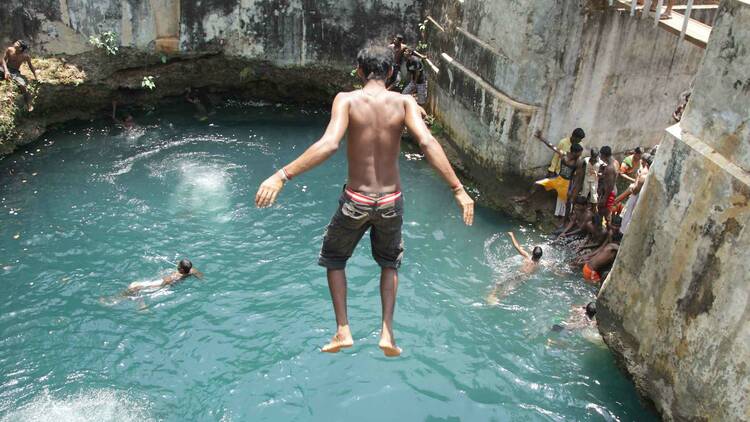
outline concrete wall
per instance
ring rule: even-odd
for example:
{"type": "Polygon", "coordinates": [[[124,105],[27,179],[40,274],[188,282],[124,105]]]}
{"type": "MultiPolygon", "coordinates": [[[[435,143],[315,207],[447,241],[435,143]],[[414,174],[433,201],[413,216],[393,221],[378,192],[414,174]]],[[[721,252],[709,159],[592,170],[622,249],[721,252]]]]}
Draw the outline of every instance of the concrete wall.
{"type": "Polygon", "coordinates": [[[370,40],[386,43],[396,32],[404,33],[409,39],[416,39],[416,26],[420,18],[422,0],[201,0],[4,0],[0,6],[0,39],[4,44],[15,38],[26,38],[32,41],[36,50],[45,54],[75,54],[91,49],[87,37],[107,31],[118,32],[122,45],[141,49],[188,52],[204,50],[208,47],[222,49],[225,53],[253,59],[264,59],[280,65],[302,65],[317,63],[347,67],[353,65],[357,50],[370,40]]]}
{"type": "Polygon", "coordinates": [[[441,71],[434,79],[432,106],[436,114],[444,121],[456,143],[483,164],[494,167],[499,175],[507,174],[533,176],[540,174],[552,154],[532,136],[538,129],[554,143],[579,126],[586,129],[588,146],[611,145],[615,151],[624,151],[639,145],[648,146],[657,143],[664,128],[671,124],[671,115],[678,103],[679,94],[689,88],[703,55],[703,50],[653,26],[653,20],[634,18],[600,5],[604,2],[550,1],[521,2],[509,0],[489,2],[474,0],[436,0],[427,9],[437,24],[430,25],[429,38],[431,55],[441,71]]]}
{"type": "Polygon", "coordinates": [[[750,3],[738,0],[724,0],[688,109],[680,125],[673,126],[665,137],[610,276],[605,282],[598,298],[598,316],[600,330],[610,347],[617,352],[641,392],[650,397],[667,420],[750,420],[750,289],[747,282],[750,269],[747,247],[750,242],[750,174],[747,170],[748,161],[750,92],[746,87],[750,41],[750,3]]]}

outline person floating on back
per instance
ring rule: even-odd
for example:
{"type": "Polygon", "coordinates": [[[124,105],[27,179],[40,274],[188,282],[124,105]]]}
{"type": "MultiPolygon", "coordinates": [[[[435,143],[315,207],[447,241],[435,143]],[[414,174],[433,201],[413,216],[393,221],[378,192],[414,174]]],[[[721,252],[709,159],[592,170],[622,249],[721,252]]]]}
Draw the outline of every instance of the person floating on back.
{"type": "Polygon", "coordinates": [[[32,99],[28,89],[27,82],[20,72],[20,68],[23,63],[27,64],[35,79],[39,80],[28,53],[28,46],[26,42],[22,40],[18,40],[11,46],[6,49],[2,58],[2,68],[4,72],[4,79],[8,81],[13,81],[18,85],[23,95],[28,112],[33,111],[32,99]]]}
{"type": "Polygon", "coordinates": [[[192,262],[187,259],[182,259],[177,266],[177,271],[165,276],[161,280],[142,282],[134,282],[130,284],[126,292],[128,295],[133,295],[145,289],[160,289],[177,283],[191,276],[195,276],[199,279],[203,278],[203,274],[192,266],[192,262]]]}
{"type": "Polygon", "coordinates": [[[393,75],[393,51],[383,47],[372,46],[359,51],[357,74],[366,83],[361,90],[339,93],[333,102],[331,118],[324,135],[293,162],[281,168],[261,184],[255,198],[256,205],[261,208],[272,205],[286,182],[317,166],[335,153],[343,136],[347,134],[348,179],[339,200],[338,207],[326,231],[318,262],[327,269],[327,277],[337,323],[337,330],[331,341],[323,347],[321,351],[334,353],[353,345],[347,313],[345,266],[359,241],[369,229],[373,257],[381,268],[380,287],[382,306],[382,329],[379,346],[387,357],[398,356],[402,351],[396,344],[393,332],[393,317],[398,281],[398,272],[404,251],[401,231],[403,220],[404,206],[398,162],[402,132],[405,125],[417,141],[427,160],[447,182],[461,210],[465,225],[472,225],[474,214],[474,203],[455,174],[442,148],[432,135],[421,117],[419,107],[414,98],[386,90],[385,81],[393,75]]]}

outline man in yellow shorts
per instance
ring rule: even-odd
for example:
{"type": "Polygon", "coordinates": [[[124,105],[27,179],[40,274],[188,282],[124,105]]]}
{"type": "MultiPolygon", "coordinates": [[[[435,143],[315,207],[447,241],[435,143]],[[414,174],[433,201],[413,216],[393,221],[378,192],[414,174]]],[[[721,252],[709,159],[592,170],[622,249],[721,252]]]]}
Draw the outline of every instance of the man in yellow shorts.
{"type": "MultiPolygon", "coordinates": [[[[535,185],[543,186],[546,191],[555,190],[557,193],[557,198],[554,216],[563,217],[566,215],[566,203],[571,180],[576,170],[583,148],[578,142],[571,145],[570,151],[566,153],[551,145],[547,145],[560,157],[560,167],[559,174],[535,182],[535,185]]],[[[534,193],[534,189],[530,194],[517,200],[517,202],[522,202],[528,200],[530,196],[534,193]]]]}

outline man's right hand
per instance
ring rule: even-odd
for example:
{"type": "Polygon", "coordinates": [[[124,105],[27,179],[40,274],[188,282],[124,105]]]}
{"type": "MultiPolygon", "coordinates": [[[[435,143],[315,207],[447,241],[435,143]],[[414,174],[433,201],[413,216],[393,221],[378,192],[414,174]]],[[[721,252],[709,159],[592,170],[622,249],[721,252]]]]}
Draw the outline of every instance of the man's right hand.
{"type": "Polygon", "coordinates": [[[275,201],[278,194],[283,187],[284,182],[278,174],[277,172],[263,182],[260,186],[255,198],[255,203],[258,208],[263,208],[271,206],[275,201]]]}
{"type": "Polygon", "coordinates": [[[5,72],[4,75],[4,79],[6,80],[10,80],[11,78],[11,76],[9,72],[5,72]]]}
{"type": "Polygon", "coordinates": [[[465,189],[461,188],[461,189],[454,193],[455,199],[459,206],[462,210],[463,214],[463,219],[466,225],[470,226],[473,224],[474,214],[474,200],[466,193],[465,189]]]}

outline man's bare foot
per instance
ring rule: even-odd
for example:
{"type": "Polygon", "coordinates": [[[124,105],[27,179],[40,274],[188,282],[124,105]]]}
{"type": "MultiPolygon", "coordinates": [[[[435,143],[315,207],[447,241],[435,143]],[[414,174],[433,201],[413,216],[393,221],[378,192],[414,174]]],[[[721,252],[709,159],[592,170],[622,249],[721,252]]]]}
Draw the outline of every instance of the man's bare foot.
{"type": "Polygon", "coordinates": [[[394,344],[382,338],[379,343],[379,347],[383,350],[385,357],[396,357],[401,355],[402,349],[398,347],[394,344]]]}
{"type": "Polygon", "coordinates": [[[339,352],[343,348],[349,348],[353,346],[353,341],[350,330],[348,326],[340,327],[337,332],[332,338],[330,342],[322,347],[321,350],[322,352],[331,353],[335,353],[339,352]]]}
{"type": "Polygon", "coordinates": [[[379,342],[379,346],[384,353],[386,357],[397,357],[402,353],[402,349],[396,346],[393,336],[392,331],[384,324],[382,332],[380,341],[379,342]]]}

